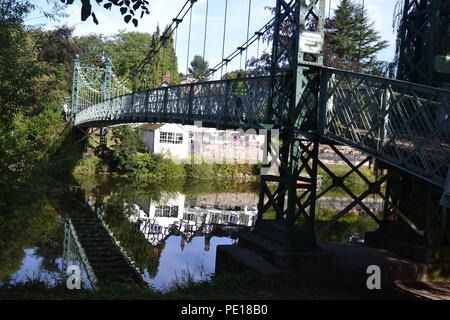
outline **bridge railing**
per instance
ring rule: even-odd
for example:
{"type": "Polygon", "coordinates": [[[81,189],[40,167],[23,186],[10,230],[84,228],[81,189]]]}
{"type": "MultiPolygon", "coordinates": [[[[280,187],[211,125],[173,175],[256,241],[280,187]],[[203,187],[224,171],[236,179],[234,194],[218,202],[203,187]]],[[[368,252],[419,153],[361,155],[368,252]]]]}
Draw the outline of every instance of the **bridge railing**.
{"type": "Polygon", "coordinates": [[[91,125],[96,122],[106,121],[115,122],[162,122],[191,123],[195,121],[202,121],[206,126],[223,127],[258,127],[258,124],[263,122],[266,115],[269,97],[270,83],[270,77],[254,77],[248,78],[201,82],[175,86],[162,87],[145,91],[136,92],[109,99],[82,109],[76,114],[75,125],[91,125]]]}
{"type": "Polygon", "coordinates": [[[413,84],[401,81],[331,69],[324,69],[323,86],[324,106],[322,131],[326,137],[356,147],[392,164],[408,171],[440,186],[444,185],[450,160],[450,92],[445,90],[413,84]]]}

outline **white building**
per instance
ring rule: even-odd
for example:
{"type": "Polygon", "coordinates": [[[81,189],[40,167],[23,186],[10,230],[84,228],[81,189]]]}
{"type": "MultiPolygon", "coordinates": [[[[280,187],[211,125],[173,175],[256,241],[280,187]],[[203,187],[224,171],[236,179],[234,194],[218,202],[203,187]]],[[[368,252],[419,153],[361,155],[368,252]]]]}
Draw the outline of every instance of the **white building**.
{"type": "Polygon", "coordinates": [[[185,203],[186,199],[184,195],[179,193],[168,193],[162,192],[159,200],[134,198],[134,209],[132,214],[128,216],[129,221],[136,223],[140,220],[140,231],[153,246],[157,246],[167,239],[170,235],[181,235],[183,243],[185,241],[190,242],[194,236],[204,236],[207,238],[213,233],[214,225],[225,226],[234,226],[251,227],[254,225],[257,215],[257,210],[248,210],[247,206],[241,211],[237,211],[209,209],[194,207],[185,207],[185,203]]]}
{"type": "Polygon", "coordinates": [[[225,161],[228,163],[247,163],[255,164],[263,161],[263,145],[265,140],[265,136],[256,134],[251,134],[230,130],[219,130],[212,128],[199,127],[190,125],[169,124],[158,123],[154,124],[143,124],[138,127],[143,134],[145,143],[151,153],[158,153],[163,154],[173,159],[185,159],[194,154],[201,157],[204,161],[212,161],[216,163],[222,163],[225,161]]]}
{"type": "Polygon", "coordinates": [[[145,124],[140,126],[139,128],[144,137],[144,141],[151,153],[157,153],[166,155],[171,158],[183,159],[188,158],[190,145],[189,132],[182,127],[184,126],[177,124],[164,124],[161,123],[157,124],[145,124]]]}

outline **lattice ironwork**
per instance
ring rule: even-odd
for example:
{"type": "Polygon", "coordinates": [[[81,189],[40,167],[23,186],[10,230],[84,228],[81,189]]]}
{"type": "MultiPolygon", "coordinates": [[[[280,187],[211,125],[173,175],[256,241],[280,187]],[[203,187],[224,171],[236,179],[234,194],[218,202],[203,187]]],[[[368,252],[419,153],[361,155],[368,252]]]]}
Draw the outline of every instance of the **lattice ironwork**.
{"type": "Polygon", "coordinates": [[[439,74],[435,67],[434,63],[436,56],[440,55],[444,56],[450,54],[450,0],[404,0],[404,4],[402,16],[400,23],[399,44],[399,61],[397,74],[397,78],[401,80],[406,80],[417,83],[441,87],[441,83],[450,83],[450,75],[439,74]]]}
{"type": "Polygon", "coordinates": [[[401,169],[437,185],[443,187],[446,179],[450,158],[450,92],[404,82],[329,69],[328,75],[324,81],[328,82],[327,89],[326,118],[324,128],[324,135],[331,139],[359,149],[401,169]]]}
{"type": "Polygon", "coordinates": [[[160,88],[139,92],[131,93],[107,100],[83,109],[78,112],[75,119],[75,125],[82,126],[96,126],[102,123],[159,122],[192,123],[196,121],[202,121],[204,126],[220,127],[259,128],[264,119],[267,107],[270,82],[268,76],[255,78],[237,79],[222,81],[213,81],[160,88]],[[246,89],[245,96],[237,90],[239,81],[244,83],[246,89]]]}
{"type": "Polygon", "coordinates": [[[75,265],[79,266],[82,273],[86,273],[89,279],[91,285],[95,288],[97,284],[97,278],[95,275],[79,240],[74,227],[69,217],[64,220],[64,240],[63,244],[62,271],[63,278],[67,277],[66,271],[69,265],[75,265]]]}

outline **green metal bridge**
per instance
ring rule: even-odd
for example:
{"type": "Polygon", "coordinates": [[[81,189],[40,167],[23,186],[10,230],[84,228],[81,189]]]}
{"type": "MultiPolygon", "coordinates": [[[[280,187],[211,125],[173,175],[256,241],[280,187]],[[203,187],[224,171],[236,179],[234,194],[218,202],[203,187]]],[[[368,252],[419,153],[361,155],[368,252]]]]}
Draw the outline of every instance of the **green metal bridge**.
{"type": "Polygon", "coordinates": [[[77,58],[74,64],[74,79],[71,107],[68,114],[73,125],[79,127],[106,127],[118,124],[152,122],[191,124],[200,121],[205,127],[279,130],[282,147],[277,151],[268,139],[269,158],[280,162],[279,175],[262,175],[259,209],[261,232],[266,235],[281,233],[277,228],[265,226],[262,217],[271,207],[276,213],[276,220],[282,222],[286,235],[274,237],[296,247],[315,246],[315,235],[322,231],[315,228],[315,201],[334,187],[342,187],[355,201],[330,221],[330,226],[356,205],[360,206],[381,225],[380,219],[362,204],[362,200],[372,194],[380,195],[386,203],[384,219],[392,210],[421,236],[426,236],[431,211],[440,213],[446,210],[437,203],[450,207],[450,92],[445,84],[449,77],[438,72],[430,61],[424,63],[425,58],[450,55],[448,35],[439,31],[449,27],[450,0],[405,0],[404,5],[400,60],[397,80],[323,67],[323,48],[319,44],[324,38],[325,0],[277,0],[273,26],[274,33],[270,76],[203,82],[141,90],[131,92],[115,77],[110,62],[103,68],[83,67],[77,58]],[[362,164],[353,165],[340,154],[352,169],[342,177],[336,177],[318,157],[318,144],[345,145],[360,150],[369,157],[362,164]],[[400,189],[414,186],[418,190],[429,190],[425,206],[418,218],[410,214],[407,197],[401,194],[400,189]],[[375,182],[369,181],[359,172],[360,166],[372,157],[387,172],[375,182]],[[355,172],[367,182],[367,191],[360,195],[353,194],[343,181],[355,172]],[[317,168],[323,168],[333,179],[333,186],[317,195],[317,168]],[[295,226],[300,216],[305,217],[306,235],[299,236],[295,226]],[[306,36],[318,39],[319,48],[308,49],[302,40],[306,36]],[[283,23],[292,23],[292,36],[286,37],[281,31],[283,23]],[[236,87],[242,87],[244,82],[246,95],[236,94],[236,87]],[[311,26],[306,23],[312,19],[317,22],[311,26]],[[309,183],[299,187],[298,180],[309,183]],[[393,187],[381,187],[386,182],[393,187]],[[417,57],[411,60],[413,50],[417,57]]]}
{"type": "MultiPolygon", "coordinates": [[[[319,101],[309,101],[317,109],[316,120],[298,116],[305,124],[303,131],[308,132],[318,132],[321,137],[343,144],[351,146],[443,188],[446,180],[450,155],[450,91],[394,80],[322,67],[317,70],[321,77],[317,82],[319,95],[324,97],[319,101]]],[[[270,83],[270,77],[254,77],[252,78],[203,82],[158,88],[126,94],[111,98],[98,103],[81,107],[74,116],[74,125],[82,127],[105,127],[122,123],[164,122],[168,123],[191,124],[200,121],[204,127],[256,129],[263,129],[268,127],[277,128],[277,124],[268,120],[270,83]],[[248,94],[237,98],[232,92],[238,82],[245,82],[248,94]],[[238,98],[242,102],[238,107],[238,98]]]]}

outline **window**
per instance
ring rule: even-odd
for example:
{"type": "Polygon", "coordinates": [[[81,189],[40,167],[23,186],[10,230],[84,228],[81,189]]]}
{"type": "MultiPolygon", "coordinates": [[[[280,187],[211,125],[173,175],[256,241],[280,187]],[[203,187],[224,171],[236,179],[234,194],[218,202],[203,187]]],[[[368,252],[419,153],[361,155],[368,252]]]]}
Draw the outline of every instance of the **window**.
{"type": "Polygon", "coordinates": [[[177,206],[161,206],[155,208],[155,217],[178,217],[178,213],[179,207],[177,206]]]}
{"type": "Polygon", "coordinates": [[[183,133],[162,132],[161,132],[160,133],[160,143],[167,144],[182,144],[183,142],[183,133]]]}
{"type": "Polygon", "coordinates": [[[152,233],[157,234],[162,232],[162,227],[161,225],[151,224],[149,228],[149,233],[152,233]]]}
{"type": "Polygon", "coordinates": [[[184,213],[183,215],[183,219],[185,220],[194,221],[195,219],[195,214],[193,213],[184,213]]]}

